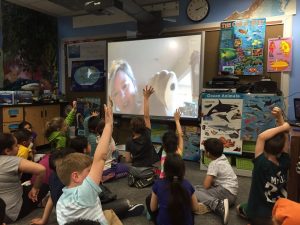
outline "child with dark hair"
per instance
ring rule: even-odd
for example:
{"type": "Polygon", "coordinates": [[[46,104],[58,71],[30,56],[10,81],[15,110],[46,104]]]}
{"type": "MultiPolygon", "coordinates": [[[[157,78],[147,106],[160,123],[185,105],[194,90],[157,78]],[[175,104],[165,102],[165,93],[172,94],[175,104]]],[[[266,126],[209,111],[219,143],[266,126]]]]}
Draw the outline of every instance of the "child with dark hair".
{"type": "Polygon", "coordinates": [[[29,130],[25,129],[20,129],[14,132],[14,136],[16,137],[19,148],[17,156],[25,159],[32,160],[33,160],[33,155],[31,150],[29,147],[29,146],[31,143],[32,138],[32,134],[29,130]]]}
{"type": "Polygon", "coordinates": [[[68,131],[68,127],[73,123],[77,109],[77,102],[73,100],[72,106],[72,110],[70,111],[65,119],[60,117],[56,117],[47,122],[46,125],[45,137],[46,137],[53,148],[54,149],[60,149],[66,147],[67,143],[68,136],[67,131],[68,131]]]}
{"type": "Polygon", "coordinates": [[[0,225],[5,225],[4,221],[5,215],[6,204],[5,203],[1,197],[0,199],[0,225]]]}
{"type": "Polygon", "coordinates": [[[161,157],[161,165],[160,178],[164,178],[164,162],[167,154],[172,153],[176,153],[182,156],[183,152],[183,135],[180,123],[180,119],[181,113],[177,108],[174,114],[174,118],[176,126],[177,135],[172,131],[165,132],[162,138],[162,145],[163,149],[161,157]]]}
{"type": "Polygon", "coordinates": [[[134,117],[130,122],[130,126],[132,133],[132,137],[127,141],[126,146],[125,160],[129,163],[131,162],[132,166],[139,167],[150,167],[159,160],[159,158],[155,150],[151,140],[151,124],[149,110],[149,100],[150,96],[154,93],[154,89],[150,86],[146,86],[143,90],[144,100],[144,118],[138,117],[134,117]]]}
{"type": "Polygon", "coordinates": [[[32,125],[31,123],[27,121],[24,121],[20,123],[18,127],[20,129],[25,129],[29,130],[32,134],[32,144],[28,147],[32,149],[34,144],[34,142],[37,136],[36,131],[35,133],[32,129],[32,125]]]}
{"type": "Polygon", "coordinates": [[[288,123],[284,122],[281,109],[275,106],[272,110],[272,114],[277,121],[277,127],[269,129],[258,135],[255,148],[254,168],[252,174],[252,181],[248,201],[248,203],[241,204],[236,207],[239,215],[250,220],[251,225],[258,224],[272,224],[272,209],[275,203],[278,198],[286,198],[287,196],[286,186],[287,182],[287,175],[290,164],[290,158],[288,153],[289,147],[288,134],[290,127],[288,123]]]}
{"type": "Polygon", "coordinates": [[[73,138],[70,141],[70,148],[75,150],[76,152],[80,152],[86,154],[90,154],[91,150],[91,146],[88,142],[87,138],[83,136],[77,136],[73,138]]]}
{"type": "Polygon", "coordinates": [[[176,225],[194,225],[194,219],[193,212],[197,211],[198,207],[197,199],[195,193],[194,189],[190,182],[184,179],[185,171],[185,167],[184,162],[180,155],[176,154],[167,154],[164,165],[165,178],[156,180],[152,188],[152,192],[151,197],[149,195],[146,200],[146,205],[149,213],[151,217],[155,224],[176,225]]]}
{"type": "Polygon", "coordinates": [[[98,116],[91,116],[88,120],[88,133],[89,133],[87,137],[88,142],[91,146],[91,150],[90,155],[91,156],[93,157],[97,146],[97,140],[99,135],[98,132],[98,126],[101,125],[99,124],[104,122],[102,121],[101,123],[101,118],[98,116]]]}
{"type": "Polygon", "coordinates": [[[238,189],[238,179],[226,157],[223,153],[224,148],[223,144],[220,139],[214,138],[210,138],[204,141],[205,155],[213,161],[209,163],[206,176],[203,182],[203,186],[195,186],[195,193],[199,202],[200,202],[207,207],[207,210],[203,210],[203,214],[204,213],[211,210],[218,215],[222,217],[223,224],[227,224],[229,219],[229,207],[235,203],[237,197],[238,189]]]}
{"type": "Polygon", "coordinates": [[[6,211],[5,222],[10,223],[15,221],[24,217],[34,210],[45,195],[49,190],[41,184],[45,173],[45,168],[38,164],[23,158],[17,157],[18,147],[17,141],[15,137],[11,134],[5,133],[0,133],[0,166],[1,170],[0,181],[1,186],[0,191],[0,196],[4,201],[6,205],[6,211]],[[20,174],[25,172],[37,175],[35,183],[29,186],[22,186],[20,180],[20,174]]]}

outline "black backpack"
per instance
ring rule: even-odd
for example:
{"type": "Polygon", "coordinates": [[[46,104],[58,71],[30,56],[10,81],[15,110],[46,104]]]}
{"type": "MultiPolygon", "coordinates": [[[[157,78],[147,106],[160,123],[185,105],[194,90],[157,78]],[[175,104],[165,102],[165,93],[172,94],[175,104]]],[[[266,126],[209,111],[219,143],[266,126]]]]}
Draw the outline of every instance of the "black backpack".
{"type": "Polygon", "coordinates": [[[153,184],[155,179],[156,179],[155,168],[153,167],[135,167],[131,166],[130,168],[129,166],[128,179],[128,184],[130,187],[143,188],[153,184]]]}

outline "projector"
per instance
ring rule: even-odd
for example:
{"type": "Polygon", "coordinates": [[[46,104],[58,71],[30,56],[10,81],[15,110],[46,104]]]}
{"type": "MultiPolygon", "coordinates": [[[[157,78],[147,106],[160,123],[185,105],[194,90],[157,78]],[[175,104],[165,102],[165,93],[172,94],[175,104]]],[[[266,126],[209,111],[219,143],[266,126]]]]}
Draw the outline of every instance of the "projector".
{"type": "Polygon", "coordinates": [[[89,1],[84,4],[85,10],[88,12],[98,12],[103,10],[109,7],[113,7],[114,5],[114,1],[110,0],[100,0],[96,1],[89,1]]]}

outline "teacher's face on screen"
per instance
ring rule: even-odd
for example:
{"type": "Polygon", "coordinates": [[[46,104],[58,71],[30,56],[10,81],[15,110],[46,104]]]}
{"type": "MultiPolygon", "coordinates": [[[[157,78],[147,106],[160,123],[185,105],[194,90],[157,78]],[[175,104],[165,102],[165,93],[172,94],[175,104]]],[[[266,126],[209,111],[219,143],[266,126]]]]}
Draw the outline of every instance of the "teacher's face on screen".
{"type": "Polygon", "coordinates": [[[136,110],[137,105],[136,100],[136,88],[132,81],[125,72],[124,72],[120,70],[116,73],[112,89],[112,99],[116,106],[120,111],[120,112],[127,113],[134,113],[136,110]]]}

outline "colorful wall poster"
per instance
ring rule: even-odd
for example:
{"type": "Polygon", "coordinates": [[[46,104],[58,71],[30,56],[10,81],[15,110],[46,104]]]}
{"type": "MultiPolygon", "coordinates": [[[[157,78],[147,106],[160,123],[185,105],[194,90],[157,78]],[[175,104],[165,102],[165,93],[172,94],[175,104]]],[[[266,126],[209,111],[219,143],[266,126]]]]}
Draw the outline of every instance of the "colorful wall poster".
{"type": "Polygon", "coordinates": [[[196,161],[200,161],[200,151],[199,147],[200,139],[200,128],[196,126],[182,126],[183,135],[184,143],[183,159],[185,160],[196,161]]]}
{"type": "Polygon", "coordinates": [[[268,52],[267,71],[270,72],[280,72],[291,71],[292,63],[292,38],[273,38],[268,40],[268,52]]]}
{"type": "Polygon", "coordinates": [[[87,60],[85,61],[73,61],[72,64],[72,75],[71,79],[72,83],[71,85],[72,91],[104,91],[105,89],[106,81],[104,73],[105,73],[104,68],[104,60],[87,60]]]}
{"type": "Polygon", "coordinates": [[[219,53],[219,70],[222,71],[226,70],[227,71],[232,72],[236,75],[259,75],[263,74],[263,52],[265,35],[266,25],[266,19],[265,18],[261,19],[251,19],[231,21],[221,22],[220,48],[219,53]]]}
{"type": "Polygon", "coordinates": [[[272,108],[276,106],[282,109],[283,103],[282,96],[262,95],[261,96],[256,94],[257,95],[244,95],[244,102],[242,118],[241,137],[243,140],[252,141],[256,141],[258,135],[267,129],[271,128],[275,126],[275,120],[271,113],[272,108]]]}
{"type": "Polygon", "coordinates": [[[243,95],[235,93],[203,93],[202,96],[202,110],[203,116],[201,124],[201,132],[200,149],[204,151],[203,143],[206,139],[211,138],[216,138],[220,139],[223,143],[224,147],[224,152],[234,154],[242,154],[242,142],[240,137],[241,135],[241,125],[243,109],[243,95]]]}

